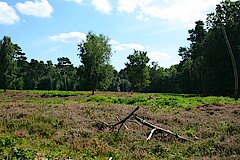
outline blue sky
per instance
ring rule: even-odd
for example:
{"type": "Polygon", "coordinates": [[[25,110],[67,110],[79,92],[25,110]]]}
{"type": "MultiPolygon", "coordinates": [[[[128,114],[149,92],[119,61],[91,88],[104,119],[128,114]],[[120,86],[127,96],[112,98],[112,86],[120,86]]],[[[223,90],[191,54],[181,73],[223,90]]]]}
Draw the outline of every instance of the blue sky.
{"type": "Polygon", "coordinates": [[[207,13],[214,11],[216,5],[221,0],[26,0],[0,0],[0,38],[6,35],[11,37],[13,42],[19,44],[30,62],[32,58],[45,61],[50,60],[57,64],[57,58],[62,57],[69,57],[72,63],[76,66],[80,65],[80,60],[78,56],[77,44],[85,39],[86,32],[92,31],[96,34],[103,34],[111,39],[113,55],[110,61],[117,70],[124,68],[128,55],[133,53],[133,49],[135,49],[147,51],[151,61],[156,61],[162,67],[168,67],[179,62],[178,50],[180,46],[188,46],[187,38],[188,36],[188,30],[194,27],[194,22],[200,19],[204,21],[207,13]]]}

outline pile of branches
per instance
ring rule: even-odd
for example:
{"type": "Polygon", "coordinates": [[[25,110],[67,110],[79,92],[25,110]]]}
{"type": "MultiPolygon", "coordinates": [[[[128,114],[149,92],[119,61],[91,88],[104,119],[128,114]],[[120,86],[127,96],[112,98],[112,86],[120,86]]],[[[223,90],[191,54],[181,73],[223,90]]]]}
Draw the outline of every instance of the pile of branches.
{"type": "MultiPolygon", "coordinates": [[[[170,135],[181,141],[185,141],[183,142],[189,141],[193,141],[189,139],[181,136],[176,133],[175,133],[171,131],[157,126],[147,121],[140,117],[136,114],[135,113],[138,109],[139,111],[139,106],[133,110],[133,111],[129,113],[121,119],[118,118],[118,121],[114,123],[107,123],[103,121],[99,120],[97,120],[105,125],[110,128],[110,131],[113,131],[119,125],[117,133],[119,134],[120,131],[123,126],[127,127],[125,123],[128,121],[135,122],[138,124],[139,124],[149,127],[147,128],[151,128],[151,131],[148,137],[147,136],[147,140],[150,140],[154,133],[161,133],[166,135],[170,135]]],[[[195,139],[197,140],[198,138],[196,137],[195,139]]]]}

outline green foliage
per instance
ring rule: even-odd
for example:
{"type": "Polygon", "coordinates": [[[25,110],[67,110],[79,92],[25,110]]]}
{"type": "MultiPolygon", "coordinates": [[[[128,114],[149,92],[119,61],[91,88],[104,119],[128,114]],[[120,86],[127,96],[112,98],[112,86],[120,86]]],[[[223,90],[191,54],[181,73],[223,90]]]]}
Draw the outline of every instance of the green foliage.
{"type": "Polygon", "coordinates": [[[33,150],[27,150],[29,149],[24,150],[17,147],[16,148],[17,143],[21,143],[21,140],[17,138],[10,136],[0,136],[0,158],[3,159],[24,159],[29,160],[33,159],[37,156],[37,152],[33,150]]]}
{"type": "Polygon", "coordinates": [[[2,137],[1,135],[0,142],[0,148],[1,146],[0,150],[2,153],[4,149],[8,147],[12,148],[13,147],[16,145],[16,139],[10,136],[6,136],[2,137]]]}
{"type": "Polygon", "coordinates": [[[78,50],[80,51],[79,57],[81,58],[81,63],[84,65],[82,66],[83,70],[82,71],[83,79],[88,87],[88,89],[92,90],[92,94],[94,94],[94,91],[99,88],[106,88],[109,86],[110,82],[108,82],[109,78],[111,79],[111,78],[107,76],[112,75],[112,68],[109,64],[110,59],[111,55],[111,47],[109,43],[109,38],[108,38],[101,34],[98,36],[90,32],[87,35],[86,41],[81,42],[78,46],[78,50]]]}
{"type": "Polygon", "coordinates": [[[225,52],[228,53],[229,64],[231,64],[231,67],[226,65],[228,67],[229,67],[228,71],[233,71],[231,76],[232,82],[229,80],[231,88],[233,88],[231,84],[233,84],[234,81],[234,96],[237,101],[239,94],[239,84],[240,84],[239,80],[240,74],[239,76],[238,72],[240,68],[238,64],[239,60],[239,58],[237,54],[240,50],[239,47],[239,29],[240,25],[239,20],[240,20],[239,15],[240,3],[239,1],[233,2],[229,0],[225,0],[220,3],[216,8],[216,13],[212,13],[208,15],[207,22],[209,28],[211,28],[212,32],[221,30],[220,34],[223,35],[224,39],[225,52]]]}
{"type": "MultiPolygon", "coordinates": [[[[235,1],[225,0],[217,4],[215,11],[207,15],[207,25],[201,20],[195,21],[195,28],[188,30],[189,36],[187,39],[191,44],[188,46],[180,47],[177,54],[183,58],[181,62],[168,68],[163,68],[155,62],[148,66],[149,58],[147,52],[134,50],[134,53],[127,56],[128,61],[126,67],[117,72],[110,63],[111,54],[111,46],[109,43],[109,38],[101,34],[97,35],[91,32],[87,34],[86,40],[79,43],[78,46],[80,60],[82,64],[78,67],[74,67],[67,57],[62,57],[58,58],[58,64],[54,64],[50,61],[44,62],[33,59],[29,62],[20,48],[17,44],[13,44],[10,37],[4,36],[0,44],[0,88],[19,89],[61,90],[91,90],[93,95],[95,90],[150,92],[159,93],[182,93],[207,95],[228,96],[234,96],[237,100],[240,82],[240,76],[239,72],[240,68],[240,57],[238,53],[240,52],[240,29],[240,21],[239,17],[240,1],[235,1]]],[[[136,104],[133,99],[128,103],[136,104]]],[[[165,103],[159,100],[159,106],[165,103]]],[[[172,102],[168,102],[173,105],[172,102]]]]}
{"type": "MultiPolygon", "coordinates": [[[[183,93],[200,93],[204,95],[222,95],[235,96],[238,91],[237,85],[240,84],[237,80],[237,75],[239,68],[240,57],[236,54],[240,52],[239,51],[240,34],[239,29],[239,12],[238,12],[240,5],[239,1],[233,2],[226,0],[216,6],[215,12],[208,14],[207,20],[207,24],[208,30],[206,30],[203,21],[195,21],[196,25],[194,29],[189,30],[189,35],[190,47],[180,47],[178,55],[182,57],[182,61],[174,67],[177,69],[177,74],[168,81],[172,80],[173,83],[176,84],[171,91],[183,93]],[[229,49],[229,46],[226,45],[228,40],[233,53],[231,56],[229,49]],[[226,34],[222,31],[225,30],[226,34]]],[[[166,84],[162,85],[166,87],[166,84]]]]}
{"type": "MultiPolygon", "coordinates": [[[[76,81],[74,76],[76,75],[76,71],[68,57],[62,57],[57,59],[58,61],[58,63],[56,67],[59,71],[60,75],[60,83],[61,81],[60,89],[66,90],[67,92],[68,88],[71,88],[75,90],[75,85],[76,81]]],[[[50,79],[50,76],[49,77],[50,79]]]]}
{"type": "Polygon", "coordinates": [[[81,102],[88,102],[107,103],[120,104],[133,105],[137,106],[138,105],[142,105],[151,106],[158,109],[162,108],[166,108],[170,109],[175,108],[190,108],[195,106],[199,106],[209,104],[232,104],[239,103],[239,101],[235,101],[231,98],[227,97],[216,97],[212,96],[206,97],[200,97],[199,95],[195,95],[175,94],[153,94],[149,96],[145,95],[128,97],[124,97],[96,96],[92,96],[85,99],[81,100],[81,102]],[[155,98],[148,98],[152,96],[155,98]]]}
{"type": "Polygon", "coordinates": [[[62,97],[74,96],[81,95],[86,95],[90,93],[88,92],[72,91],[67,91],[51,90],[50,91],[44,90],[20,90],[16,91],[13,92],[19,92],[32,93],[41,95],[43,97],[59,97],[57,96],[62,97]]]}
{"type": "Polygon", "coordinates": [[[239,25],[240,21],[239,12],[238,12],[240,8],[240,2],[238,1],[233,1],[233,2],[229,0],[225,0],[218,4],[217,5],[215,11],[215,13],[212,13],[208,14],[207,20],[207,24],[209,28],[221,27],[221,25],[231,25],[229,26],[239,25]]]}
{"type": "Polygon", "coordinates": [[[17,45],[12,43],[11,38],[6,36],[4,36],[2,40],[0,40],[0,77],[0,88],[4,89],[5,90],[11,86],[15,81],[16,75],[15,76],[16,68],[16,64],[14,60],[14,58],[17,54],[17,49],[19,49],[17,45]]]}
{"type": "Polygon", "coordinates": [[[0,87],[4,89],[8,88],[15,89],[45,89],[43,90],[29,90],[5,92],[0,89],[0,159],[33,159],[37,158],[60,159],[107,159],[111,158],[117,159],[240,159],[240,141],[239,106],[229,104],[240,104],[240,100],[235,101],[230,97],[233,92],[233,78],[231,62],[221,28],[224,26],[236,59],[238,70],[240,70],[239,44],[240,40],[239,19],[239,1],[233,2],[226,0],[217,5],[216,12],[208,15],[207,23],[208,29],[206,30],[203,21],[197,21],[195,26],[189,33],[190,47],[180,47],[179,54],[182,58],[181,62],[168,68],[162,68],[156,63],[152,63],[151,67],[147,65],[149,59],[146,52],[136,51],[128,57],[129,61],[124,69],[118,72],[109,64],[111,49],[108,38],[102,35],[98,36],[90,32],[87,36],[87,41],[78,44],[82,65],[75,69],[67,57],[58,58],[58,64],[54,65],[50,60],[46,63],[32,59],[29,63],[18,45],[12,43],[10,37],[4,37],[0,44],[0,87]],[[108,123],[114,122],[128,113],[136,106],[142,106],[137,114],[158,126],[171,130],[192,140],[188,143],[183,143],[172,137],[155,133],[149,142],[146,138],[151,130],[128,121],[118,135],[115,131],[110,132],[108,127],[96,120],[101,120],[108,123]],[[96,92],[95,96],[90,96],[90,92],[57,91],[61,90],[97,90],[101,90],[124,91],[158,92],[171,93],[175,92],[180,94],[150,94],[122,92],[96,92]],[[226,95],[229,97],[216,96],[201,96],[204,95],[226,95]]]}
{"type": "MultiPolygon", "coordinates": [[[[91,90],[93,95],[95,90],[126,91],[133,91],[163,93],[185,93],[206,95],[229,96],[233,96],[237,98],[240,82],[236,79],[240,79],[239,75],[240,65],[240,57],[238,54],[240,50],[239,9],[240,4],[238,0],[234,2],[226,0],[216,6],[216,11],[207,15],[207,29],[202,20],[196,21],[194,28],[188,31],[189,35],[187,39],[191,45],[179,48],[178,55],[182,57],[182,61],[178,64],[174,65],[169,68],[162,68],[154,61],[151,66],[148,65],[149,59],[147,56],[147,52],[134,50],[134,53],[127,57],[129,61],[123,69],[117,72],[110,63],[111,51],[111,46],[107,37],[101,34],[99,35],[89,32],[86,39],[78,44],[79,54],[82,63],[78,68],[74,67],[67,57],[62,57],[58,58],[58,64],[54,64],[50,61],[45,62],[32,59],[29,63],[18,45],[12,43],[10,37],[5,37],[1,40],[0,51],[0,88],[19,89],[63,90],[91,90]],[[225,43],[229,41],[230,45],[225,45],[229,43],[225,43]],[[229,47],[232,51],[232,55],[231,53],[229,47]]],[[[165,102],[159,101],[157,106],[164,105],[165,102]]],[[[128,103],[136,104],[134,101],[128,103]]]]}
{"type": "Polygon", "coordinates": [[[149,84],[150,83],[149,78],[149,68],[147,65],[150,59],[147,56],[147,52],[134,50],[134,52],[133,54],[128,56],[127,58],[129,61],[129,63],[126,63],[126,70],[128,74],[128,79],[129,81],[132,85],[132,89],[135,91],[143,91],[149,84]]]}

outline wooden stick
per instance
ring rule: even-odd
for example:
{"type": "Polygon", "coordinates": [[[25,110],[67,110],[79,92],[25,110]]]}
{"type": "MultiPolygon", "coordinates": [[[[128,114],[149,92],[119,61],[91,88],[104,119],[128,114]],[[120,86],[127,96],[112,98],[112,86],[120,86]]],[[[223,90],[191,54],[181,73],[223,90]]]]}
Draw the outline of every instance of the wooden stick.
{"type": "Polygon", "coordinates": [[[114,127],[122,123],[123,123],[133,115],[139,108],[139,106],[137,107],[130,113],[123,118],[119,121],[113,124],[109,124],[109,126],[113,126],[114,127]]]}
{"type": "MultiPolygon", "coordinates": [[[[131,112],[123,118],[120,120],[119,120],[118,116],[117,118],[119,121],[115,123],[111,124],[109,124],[103,121],[99,120],[98,121],[109,127],[111,127],[110,130],[110,131],[114,130],[114,129],[117,125],[121,124],[119,128],[118,127],[118,132],[119,134],[120,130],[126,121],[132,116],[133,116],[133,115],[139,108],[139,106],[137,107],[131,112]]],[[[127,129],[126,125],[125,126],[127,129]]]]}
{"type": "MultiPolygon", "coordinates": [[[[129,130],[129,129],[125,123],[124,125],[125,129],[128,130],[129,130]]],[[[115,117],[118,119],[119,122],[120,120],[118,117],[118,116],[115,117]]]]}
{"type": "MultiPolygon", "coordinates": [[[[164,129],[154,125],[155,124],[152,124],[139,117],[136,115],[135,114],[134,119],[135,119],[139,122],[143,124],[144,125],[145,125],[153,129],[156,129],[156,132],[157,131],[168,134],[172,135],[181,140],[186,141],[192,141],[188,139],[181,136],[176,133],[173,133],[172,131],[164,129]]],[[[154,132],[155,130],[153,131],[154,132]]]]}
{"type": "Polygon", "coordinates": [[[154,132],[155,130],[156,132],[156,128],[155,128],[153,129],[152,129],[147,139],[147,141],[150,140],[154,132]]]}

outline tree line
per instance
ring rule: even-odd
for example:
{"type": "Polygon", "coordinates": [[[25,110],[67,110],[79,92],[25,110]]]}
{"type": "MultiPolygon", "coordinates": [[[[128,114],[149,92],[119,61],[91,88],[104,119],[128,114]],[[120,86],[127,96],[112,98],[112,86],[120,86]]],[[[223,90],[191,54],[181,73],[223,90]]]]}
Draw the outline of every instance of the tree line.
{"type": "Polygon", "coordinates": [[[146,51],[141,51],[135,50],[127,57],[128,61],[123,68],[118,73],[110,63],[111,54],[112,52],[109,38],[101,34],[99,35],[89,32],[86,39],[78,44],[79,57],[81,62],[81,66],[75,67],[67,57],[61,57],[57,59],[58,63],[54,64],[50,61],[44,62],[33,59],[29,62],[18,44],[12,42],[10,37],[4,36],[0,43],[0,88],[5,89],[31,89],[54,90],[91,90],[93,95],[95,90],[122,91],[155,92],[194,93],[208,95],[225,95],[238,97],[240,68],[240,1],[233,2],[226,0],[216,6],[215,12],[208,14],[206,24],[200,20],[195,22],[195,27],[188,31],[189,35],[187,39],[191,44],[188,46],[183,46],[179,48],[178,54],[182,59],[179,64],[173,65],[169,68],[164,68],[158,65],[157,62],[153,62],[149,65],[150,60],[146,51]]]}

